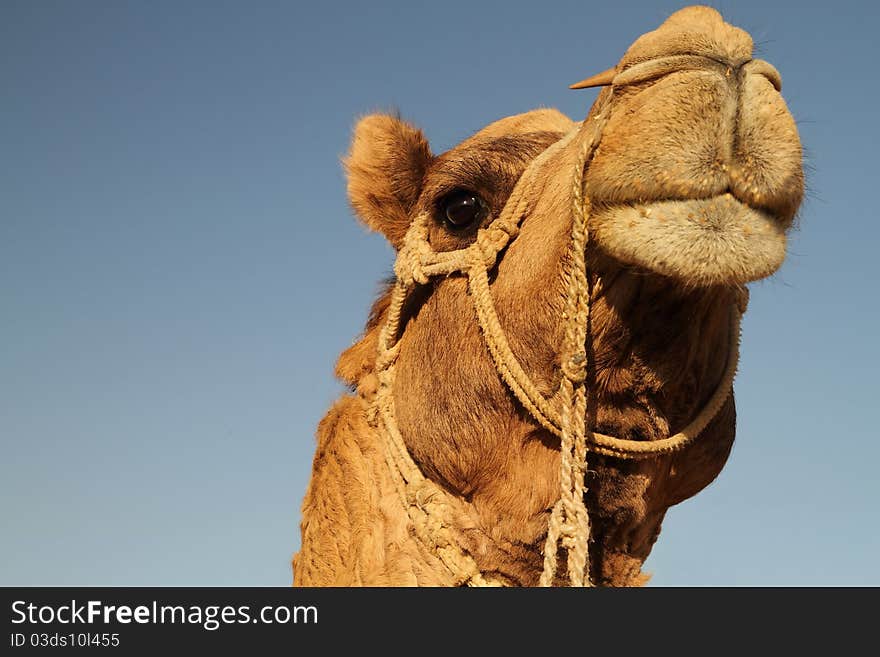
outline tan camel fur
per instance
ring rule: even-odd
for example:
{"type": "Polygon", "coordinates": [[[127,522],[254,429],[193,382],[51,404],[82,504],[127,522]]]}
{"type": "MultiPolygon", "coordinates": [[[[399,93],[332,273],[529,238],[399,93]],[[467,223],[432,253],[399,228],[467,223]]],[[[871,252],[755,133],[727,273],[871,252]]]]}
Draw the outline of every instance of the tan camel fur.
{"type": "MultiPolygon", "coordinates": [[[[688,7],[636,41],[614,69],[614,84],[601,92],[584,124],[573,122],[555,110],[543,109],[499,120],[447,152],[434,156],[422,132],[392,115],[370,115],[358,121],[346,165],[350,201],[360,220],[399,247],[414,216],[427,211],[434,217],[428,237],[435,252],[463,248],[499,213],[520,176],[543,150],[587,124],[611,97],[610,114],[583,181],[591,206],[587,260],[592,288],[589,333],[588,428],[621,438],[651,442],[677,432],[701,410],[717,386],[729,356],[731,306],[743,298],[744,284],[774,273],[785,256],[786,235],[803,196],[802,154],[796,126],[781,96],[778,72],[752,57],[752,39],[708,7],[688,7]]],[[[514,585],[535,586],[541,573],[549,513],[559,495],[559,439],[537,424],[505,387],[488,353],[463,276],[452,274],[417,287],[404,306],[394,387],[397,421],[408,450],[424,475],[445,489],[454,510],[456,540],[484,572],[514,585]]],[[[387,292],[376,301],[362,338],[341,355],[335,372],[353,389],[334,404],[319,425],[312,475],[302,508],[302,547],[293,559],[294,585],[451,585],[457,583],[437,555],[414,538],[408,516],[394,488],[379,433],[366,421],[366,404],[376,386],[377,336],[388,306],[387,292]]],[[[640,569],[657,538],[666,509],[698,493],[720,474],[736,434],[733,395],[695,442],[678,453],[642,460],[625,460],[588,453],[587,501],[592,527],[589,557],[591,581],[600,585],[640,585],[648,578],[640,569]]],[[[559,388],[565,263],[571,223],[571,172],[577,157],[576,139],[542,163],[522,229],[491,271],[491,288],[502,327],[522,367],[548,398],[559,388]]]]}

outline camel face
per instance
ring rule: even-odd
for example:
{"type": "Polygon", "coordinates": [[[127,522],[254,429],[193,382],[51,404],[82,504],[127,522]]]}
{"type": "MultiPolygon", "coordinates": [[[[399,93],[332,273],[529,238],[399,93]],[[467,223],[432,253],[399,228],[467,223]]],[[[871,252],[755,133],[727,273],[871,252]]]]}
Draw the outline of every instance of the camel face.
{"type": "Polygon", "coordinates": [[[595,236],[608,252],[623,261],[699,285],[743,283],[767,276],[779,267],[785,255],[785,230],[790,226],[803,194],[802,154],[796,127],[780,93],[780,75],[766,62],[752,59],[752,40],[746,32],[725,23],[716,11],[702,6],[678,11],[656,30],[637,39],[615,69],[616,98],[598,150],[587,175],[587,192],[599,210],[593,220],[595,236]]]}
{"type": "MultiPolygon", "coordinates": [[[[742,302],[742,284],[771,274],[783,262],[786,236],[803,194],[801,151],[795,125],[779,93],[779,75],[768,64],[751,59],[752,39],[707,7],[692,7],[673,14],[660,28],[639,38],[603,81],[607,84],[584,122],[576,124],[555,110],[538,110],[496,121],[448,152],[434,156],[422,132],[395,116],[371,115],[358,122],[346,164],[349,198],[360,219],[400,249],[415,218],[427,218],[428,241],[433,252],[459,251],[474,243],[504,210],[519,179],[530,181],[518,232],[489,268],[492,299],[509,347],[542,396],[549,400],[560,387],[565,300],[572,230],[572,201],[582,189],[589,206],[586,264],[591,288],[588,339],[588,429],[634,441],[659,441],[687,425],[711,398],[725,371],[732,339],[731,309],[742,302]],[[583,170],[583,137],[590,137],[595,147],[583,170]]],[[[405,447],[423,474],[445,490],[461,519],[458,541],[484,572],[495,572],[511,583],[537,583],[550,510],[559,498],[560,442],[520,405],[500,378],[477,320],[466,276],[455,273],[432,278],[411,289],[401,310],[393,390],[396,418],[405,447]]],[[[407,547],[405,513],[389,502],[381,441],[358,415],[375,395],[378,335],[389,313],[390,289],[375,303],[363,338],[340,356],[336,373],[358,391],[322,421],[312,483],[304,505],[300,583],[441,583],[445,581],[419,547],[407,547]],[[377,551],[357,558],[361,571],[345,575],[346,559],[328,566],[337,556],[369,545],[377,551]],[[337,545],[339,513],[348,514],[353,546],[337,545]],[[399,545],[406,572],[388,555],[399,545]]],[[[594,582],[615,585],[641,583],[640,567],[657,537],[666,509],[705,488],[721,471],[734,440],[735,414],[732,394],[693,444],[677,453],[630,461],[590,454],[587,495],[592,531],[590,565],[594,582]]]]}

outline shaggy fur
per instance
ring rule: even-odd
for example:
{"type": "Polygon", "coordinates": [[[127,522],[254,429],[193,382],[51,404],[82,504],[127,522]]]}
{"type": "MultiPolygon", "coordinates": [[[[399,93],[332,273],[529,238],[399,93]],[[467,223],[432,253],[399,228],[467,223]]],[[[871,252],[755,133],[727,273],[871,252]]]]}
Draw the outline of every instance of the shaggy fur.
{"type": "MultiPolygon", "coordinates": [[[[752,43],[744,32],[724,24],[715,10],[699,7],[676,12],[661,28],[638,39],[617,67],[621,72],[650,59],[684,52],[709,57],[700,69],[677,72],[623,90],[586,177],[587,192],[595,206],[591,217],[592,245],[587,254],[592,284],[589,368],[590,414],[595,430],[623,438],[654,441],[681,429],[706,403],[721,378],[728,355],[730,310],[743,282],[772,273],[784,254],[784,236],[802,195],[799,141],[769,74],[748,71],[752,43]]],[[[464,277],[452,275],[420,288],[405,307],[394,391],[398,422],[409,451],[426,476],[444,487],[457,511],[457,537],[483,571],[522,586],[537,583],[549,513],[558,496],[559,442],[526,414],[500,380],[484,344],[464,277]]],[[[408,516],[397,497],[383,457],[381,438],[367,425],[362,396],[345,395],[321,421],[312,477],[302,508],[302,550],[293,558],[295,585],[449,585],[451,578],[439,562],[411,537],[408,516]]],[[[369,116],[357,125],[347,165],[351,203],[362,220],[398,246],[414,214],[427,210],[436,217],[429,239],[436,250],[459,249],[474,239],[477,228],[452,230],[442,221],[442,199],[453,190],[466,189],[480,195],[488,209],[484,223],[498,215],[519,176],[541,151],[578,126],[554,110],[541,110],[497,121],[447,153],[434,157],[420,131],[392,116],[369,116]]],[[[589,454],[588,501],[593,525],[590,555],[592,580],[603,585],[636,585],[646,581],[640,567],[656,541],[666,509],[708,486],[723,468],[735,436],[735,410],[732,396],[696,442],[677,454],[641,461],[623,461],[589,454]]],[[[544,163],[532,209],[491,275],[497,311],[513,351],[534,382],[549,396],[558,388],[565,259],[570,227],[570,175],[578,154],[573,146],[544,163]]],[[[363,338],[340,356],[336,373],[364,396],[374,389],[377,334],[389,302],[384,293],[374,306],[363,338]]]]}

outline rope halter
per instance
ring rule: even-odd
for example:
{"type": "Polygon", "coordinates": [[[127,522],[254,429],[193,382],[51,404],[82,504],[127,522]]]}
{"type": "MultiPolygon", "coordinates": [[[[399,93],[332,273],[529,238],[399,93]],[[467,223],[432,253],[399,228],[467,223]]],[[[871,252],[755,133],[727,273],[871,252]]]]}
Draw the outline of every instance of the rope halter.
{"type": "Polygon", "coordinates": [[[499,376],[536,422],[561,439],[560,495],[550,514],[540,586],[554,585],[560,545],[565,551],[570,586],[591,586],[589,560],[590,520],[585,501],[586,452],[624,459],[644,459],[679,451],[696,439],[725,403],[731,391],[738,358],[740,308],[732,308],[728,362],[717,389],[699,415],[677,434],[655,441],[626,440],[586,430],[587,358],[586,344],[590,312],[588,275],[585,258],[590,204],[584,193],[584,172],[595,152],[610,110],[610,96],[600,111],[542,152],[525,170],[499,215],[487,226],[479,230],[475,242],[463,249],[436,253],[429,243],[430,214],[422,213],[414,219],[406,235],[395,264],[396,280],[380,335],[375,370],[379,382],[368,411],[368,419],[383,437],[385,457],[401,501],[410,516],[416,538],[446,565],[458,585],[497,586],[509,584],[505,577],[482,574],[472,556],[455,540],[454,510],[447,493],[423,474],[408,452],[396,420],[393,387],[403,304],[411,290],[435,277],[459,272],[465,275],[484,339],[499,376]],[[562,378],[558,392],[551,398],[545,397],[525,372],[510,347],[496,311],[489,282],[489,271],[499,262],[499,253],[518,236],[521,223],[530,210],[539,171],[550,158],[575,142],[581,142],[572,177],[572,222],[565,280],[564,335],[560,349],[562,378]]]}

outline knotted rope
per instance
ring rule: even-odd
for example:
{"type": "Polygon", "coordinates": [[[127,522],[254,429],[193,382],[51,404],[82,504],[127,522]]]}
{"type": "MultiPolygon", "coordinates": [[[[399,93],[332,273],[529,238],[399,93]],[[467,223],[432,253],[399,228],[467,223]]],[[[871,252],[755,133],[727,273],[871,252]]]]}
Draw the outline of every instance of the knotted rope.
{"type": "Polygon", "coordinates": [[[466,275],[481,330],[498,373],[513,394],[540,425],[561,439],[560,497],[550,513],[540,586],[551,586],[555,581],[560,544],[566,551],[569,581],[572,586],[590,586],[589,550],[590,522],[585,500],[586,451],[624,459],[640,459],[675,452],[692,442],[722,407],[730,393],[738,359],[739,309],[732,310],[731,347],[721,382],[700,414],[678,434],[656,441],[625,440],[587,431],[586,346],[590,308],[590,290],[585,254],[589,239],[588,224],[590,205],[584,194],[584,171],[594,153],[607,118],[608,104],[587,123],[546,149],[525,169],[499,216],[480,232],[469,247],[451,252],[434,252],[428,240],[431,217],[426,213],[416,217],[407,232],[395,264],[396,281],[384,324],[380,332],[375,370],[379,384],[368,410],[368,420],[383,435],[385,458],[402,504],[407,510],[417,539],[449,569],[456,584],[474,586],[502,586],[508,583],[502,576],[482,574],[473,557],[455,538],[456,512],[445,491],[424,476],[408,451],[396,421],[393,391],[402,309],[411,288],[429,283],[430,278],[460,272],[466,275]],[[581,140],[572,181],[572,222],[566,281],[566,299],[563,319],[565,330],[560,354],[562,379],[558,393],[551,399],[545,397],[525,372],[510,347],[494,307],[489,281],[489,270],[497,264],[500,252],[516,237],[535,194],[539,173],[547,160],[576,140],[581,140]]]}

